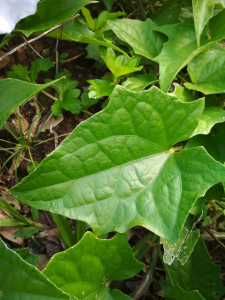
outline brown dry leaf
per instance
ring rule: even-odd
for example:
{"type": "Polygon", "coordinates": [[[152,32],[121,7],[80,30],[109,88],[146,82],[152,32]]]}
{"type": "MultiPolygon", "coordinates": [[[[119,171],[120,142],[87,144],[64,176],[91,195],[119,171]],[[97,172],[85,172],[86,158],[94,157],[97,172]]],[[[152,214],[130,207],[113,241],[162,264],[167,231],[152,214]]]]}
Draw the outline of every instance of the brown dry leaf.
{"type": "Polygon", "coordinates": [[[15,232],[21,229],[21,227],[17,226],[13,227],[1,227],[0,230],[0,235],[1,235],[6,239],[13,242],[13,243],[17,243],[18,245],[22,245],[24,239],[20,237],[15,238],[14,235],[15,232]]]}
{"type": "Polygon", "coordinates": [[[47,255],[48,254],[43,254],[45,255],[40,255],[38,259],[37,264],[38,269],[42,272],[44,270],[50,259],[47,255]]]}
{"type": "MultiPolygon", "coordinates": [[[[16,110],[11,114],[15,115],[15,118],[10,121],[6,121],[5,124],[15,133],[19,136],[20,136],[20,131],[18,115],[17,110],[16,110]]],[[[20,114],[20,118],[22,129],[23,132],[27,131],[29,127],[29,125],[28,121],[24,118],[22,114],[20,114]]]]}
{"type": "Polygon", "coordinates": [[[1,192],[1,196],[7,203],[12,204],[15,208],[15,209],[19,210],[21,209],[20,202],[16,199],[11,196],[8,192],[8,190],[2,190],[1,192]]]}

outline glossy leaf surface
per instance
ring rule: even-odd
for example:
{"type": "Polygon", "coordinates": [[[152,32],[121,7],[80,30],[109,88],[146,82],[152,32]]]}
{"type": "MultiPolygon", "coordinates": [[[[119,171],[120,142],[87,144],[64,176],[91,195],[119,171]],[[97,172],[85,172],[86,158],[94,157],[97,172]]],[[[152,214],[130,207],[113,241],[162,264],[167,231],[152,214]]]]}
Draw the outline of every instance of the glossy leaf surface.
{"type": "Polygon", "coordinates": [[[61,291],[52,283],[38,270],[33,266],[24,261],[18,254],[7,248],[0,238],[0,266],[1,264],[0,273],[0,283],[1,299],[4,300],[31,300],[48,300],[52,299],[65,300],[70,300],[71,298],[67,295],[61,291]]]}
{"type": "Polygon", "coordinates": [[[40,164],[40,166],[17,186],[11,189],[11,193],[15,198],[36,208],[48,210],[76,219],[82,220],[88,223],[98,235],[115,230],[119,232],[123,232],[136,225],[142,225],[173,243],[177,241],[183,225],[194,202],[210,187],[225,177],[225,167],[213,160],[202,147],[174,153],[171,147],[179,141],[186,140],[192,133],[196,127],[204,106],[204,99],[188,103],[184,103],[161,92],[158,88],[154,87],[147,91],[134,93],[117,86],[106,109],[95,115],[79,125],[68,138],[64,140],[56,150],[40,164]]]}
{"type": "Polygon", "coordinates": [[[203,113],[200,118],[197,128],[195,130],[192,135],[193,136],[200,134],[208,134],[213,126],[217,123],[221,123],[225,121],[225,110],[221,107],[210,106],[205,108],[203,113]]]}
{"type": "Polygon", "coordinates": [[[0,128],[8,118],[13,111],[20,105],[26,101],[28,99],[33,97],[33,96],[49,86],[55,83],[57,81],[52,81],[46,84],[39,84],[41,85],[26,82],[15,79],[3,79],[5,80],[0,80],[0,128]]]}
{"type": "MultiPolygon", "coordinates": [[[[123,280],[132,277],[140,271],[144,266],[144,264],[137,261],[132,254],[132,251],[127,241],[126,235],[118,235],[110,240],[102,240],[93,235],[90,231],[83,236],[83,237],[78,244],[64,252],[56,254],[50,261],[43,273],[51,281],[64,292],[79,299],[86,299],[95,300],[96,298],[105,299],[120,299],[112,295],[108,285],[113,280],[123,280]]],[[[131,298],[124,295],[121,292],[117,291],[122,297],[121,299],[131,299],[131,298]]]]}
{"type": "Polygon", "coordinates": [[[133,49],[135,53],[142,55],[152,60],[159,54],[162,48],[163,44],[163,37],[153,30],[159,28],[153,21],[149,19],[144,22],[137,20],[121,19],[116,20],[112,20],[108,21],[110,27],[121,40],[127,42],[133,49]]]}
{"type": "Polygon", "coordinates": [[[184,85],[189,89],[200,91],[205,94],[210,94],[225,93],[225,51],[223,47],[219,46],[213,46],[207,50],[197,56],[189,63],[188,67],[188,71],[192,81],[192,83],[185,83],[184,85]]]}
{"type": "Polygon", "coordinates": [[[37,10],[35,14],[28,17],[22,20],[17,24],[16,29],[20,31],[27,36],[34,32],[45,30],[55,26],[56,25],[65,21],[75,15],[78,10],[82,7],[92,2],[91,1],[85,0],[67,0],[66,2],[63,0],[45,0],[39,2],[37,6],[37,10]]]}
{"type": "MultiPolygon", "coordinates": [[[[209,255],[206,247],[201,237],[197,243],[194,250],[186,263],[183,265],[177,260],[174,261],[172,265],[166,267],[169,269],[170,275],[173,281],[173,284],[177,284],[183,289],[188,292],[193,291],[197,291],[207,300],[214,300],[219,298],[215,296],[217,292],[220,298],[225,292],[225,288],[222,283],[220,277],[220,272],[221,266],[213,264],[209,255]]],[[[172,288],[171,283],[168,277],[168,278],[160,283],[165,294],[169,293],[172,288]]]]}

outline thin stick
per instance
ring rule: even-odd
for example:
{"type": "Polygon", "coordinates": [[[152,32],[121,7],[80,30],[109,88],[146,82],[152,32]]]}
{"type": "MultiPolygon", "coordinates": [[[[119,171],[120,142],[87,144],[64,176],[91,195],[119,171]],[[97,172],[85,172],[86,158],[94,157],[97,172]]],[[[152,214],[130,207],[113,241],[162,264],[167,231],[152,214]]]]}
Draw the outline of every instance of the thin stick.
{"type": "Polygon", "coordinates": [[[1,61],[8,56],[15,52],[19,49],[35,41],[51,32],[63,26],[79,16],[79,14],[76,15],[72,17],[68,20],[62,23],[57,25],[50,29],[46,31],[40,35],[32,39],[21,44],[4,55],[0,57],[0,61],[1,61]]]}
{"type": "MultiPolygon", "coordinates": [[[[3,150],[11,154],[16,154],[12,152],[3,148],[4,147],[0,147],[1,149],[5,149],[3,150]]],[[[32,161],[22,156],[19,157],[29,162],[33,162],[32,161]]]]}
{"type": "MultiPolygon", "coordinates": [[[[32,45],[28,44],[29,48],[30,47],[42,60],[43,58],[36,50],[32,45]]],[[[21,37],[27,42],[26,38],[23,36],[21,37]]]]}
{"type": "Polygon", "coordinates": [[[209,228],[205,227],[203,228],[211,235],[213,239],[219,243],[223,248],[224,249],[225,249],[225,245],[217,238],[209,228]]]}
{"type": "Polygon", "coordinates": [[[76,56],[66,60],[61,64],[64,64],[70,62],[76,59],[85,54],[85,52],[82,53],[76,56]]]}

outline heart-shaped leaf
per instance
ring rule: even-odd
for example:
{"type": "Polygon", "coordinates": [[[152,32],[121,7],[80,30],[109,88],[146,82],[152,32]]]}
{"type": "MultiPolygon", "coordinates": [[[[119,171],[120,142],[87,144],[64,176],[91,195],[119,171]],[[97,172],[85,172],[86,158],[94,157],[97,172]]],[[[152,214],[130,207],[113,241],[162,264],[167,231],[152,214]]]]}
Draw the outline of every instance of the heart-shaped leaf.
{"type": "Polygon", "coordinates": [[[97,235],[112,231],[123,232],[136,225],[142,225],[168,240],[172,243],[176,242],[189,212],[196,199],[205,194],[206,190],[225,177],[225,167],[211,158],[202,147],[174,153],[173,145],[188,138],[194,130],[204,107],[204,99],[188,103],[184,103],[171,96],[165,94],[155,87],[146,91],[134,93],[117,86],[114,90],[109,104],[107,108],[80,124],[66,140],[48,157],[41,163],[39,167],[19,184],[10,191],[13,197],[36,208],[48,210],[73,218],[85,221],[93,228],[97,235]]]}
{"type": "Polygon", "coordinates": [[[31,299],[36,300],[47,300],[51,299],[66,300],[71,300],[71,296],[67,295],[60,290],[43,275],[38,269],[24,261],[18,254],[11,250],[7,248],[0,238],[0,266],[1,264],[0,273],[0,296],[2,300],[18,300],[19,298],[25,300],[31,299]]]}
{"type": "Polygon", "coordinates": [[[79,243],[66,251],[55,255],[50,261],[43,273],[45,276],[59,288],[66,293],[78,299],[88,299],[92,300],[99,299],[128,299],[132,299],[117,290],[110,291],[109,285],[112,280],[123,280],[134,276],[144,267],[143,263],[137,261],[132,254],[132,251],[127,241],[126,235],[118,235],[110,240],[103,240],[99,239],[90,232],[88,232],[83,237],[79,243]]]}

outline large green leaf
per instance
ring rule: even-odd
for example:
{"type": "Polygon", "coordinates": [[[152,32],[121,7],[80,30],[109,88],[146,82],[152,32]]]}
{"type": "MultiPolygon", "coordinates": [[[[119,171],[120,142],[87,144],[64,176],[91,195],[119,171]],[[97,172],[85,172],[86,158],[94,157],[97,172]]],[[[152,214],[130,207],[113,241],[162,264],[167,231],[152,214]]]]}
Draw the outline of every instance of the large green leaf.
{"type": "Polygon", "coordinates": [[[215,5],[220,3],[224,8],[225,2],[224,0],[218,1],[220,0],[194,0],[192,1],[193,7],[193,12],[195,27],[196,34],[198,47],[200,47],[200,37],[203,30],[206,24],[211,17],[212,19],[213,14],[213,10],[215,5]]]}
{"type": "Polygon", "coordinates": [[[184,103],[171,96],[165,94],[155,87],[146,91],[134,93],[118,86],[114,90],[107,108],[80,124],[67,139],[26,178],[17,186],[12,189],[11,193],[15,198],[36,208],[48,210],[73,218],[85,221],[92,227],[97,235],[115,230],[119,232],[123,232],[136,225],[142,225],[173,243],[177,240],[189,212],[196,199],[205,194],[207,189],[225,177],[225,167],[211,158],[203,148],[190,149],[175,153],[172,148],[177,142],[185,140],[193,133],[204,107],[204,99],[188,103],[184,103]]]}
{"type": "Polygon", "coordinates": [[[71,300],[70,296],[66,294],[60,290],[43,275],[38,269],[24,261],[18,254],[11,250],[7,248],[0,238],[0,298],[3,300],[16,300],[20,299],[27,300],[57,300],[55,299],[64,300],[71,300]]]}
{"type": "MultiPolygon", "coordinates": [[[[193,291],[197,291],[207,300],[215,300],[221,297],[225,292],[225,288],[221,281],[220,274],[221,266],[213,264],[209,255],[206,247],[201,237],[197,243],[194,250],[186,263],[183,266],[177,259],[171,265],[167,267],[174,285],[178,284],[182,289],[189,292],[193,291]],[[218,297],[214,296],[218,292],[218,297]]],[[[170,279],[168,278],[160,283],[165,294],[169,293],[172,289],[172,285],[170,279]]]]}
{"type": "Polygon", "coordinates": [[[71,17],[82,7],[92,2],[88,0],[66,0],[68,1],[60,0],[45,0],[38,2],[36,14],[27,17],[19,22],[16,26],[16,30],[18,30],[27,36],[34,32],[45,30],[65,21],[71,17]]]}
{"type": "Polygon", "coordinates": [[[191,79],[193,83],[185,83],[184,85],[189,89],[200,91],[205,94],[225,93],[225,51],[224,47],[217,45],[211,47],[207,50],[197,56],[189,63],[188,67],[188,71],[191,79]]]}
{"type": "Polygon", "coordinates": [[[225,121],[225,110],[221,107],[210,106],[205,108],[203,113],[200,118],[198,125],[192,135],[191,134],[192,137],[199,134],[208,134],[213,126],[217,123],[221,123],[225,121]]]}
{"type": "Polygon", "coordinates": [[[52,81],[46,84],[39,84],[30,83],[22,81],[15,79],[3,79],[5,80],[0,80],[0,128],[8,118],[13,111],[20,105],[28,99],[31,98],[35,95],[49,86],[57,82],[59,80],[52,81]]]}
{"type": "MultiPolygon", "coordinates": [[[[110,240],[103,240],[99,239],[90,232],[86,233],[78,244],[64,252],[56,254],[52,260],[51,259],[46,268],[42,273],[59,288],[66,293],[78,299],[86,299],[90,300],[101,299],[119,299],[112,294],[108,286],[112,280],[123,280],[135,276],[144,266],[144,264],[137,261],[134,257],[131,249],[127,241],[126,235],[118,235],[110,240]]],[[[121,294],[121,299],[132,299],[117,291],[117,293],[121,294]]]]}
{"type": "Polygon", "coordinates": [[[111,20],[107,22],[110,27],[120,39],[128,43],[133,49],[135,53],[142,55],[152,60],[159,54],[162,48],[164,40],[162,36],[155,32],[154,30],[158,28],[158,27],[153,21],[149,19],[143,22],[138,20],[123,19],[111,20]]]}
{"type": "Polygon", "coordinates": [[[175,285],[168,294],[165,295],[165,299],[168,300],[181,300],[179,299],[186,300],[205,300],[198,291],[186,291],[182,289],[179,285],[175,285]]]}
{"type": "Polygon", "coordinates": [[[61,29],[57,30],[54,31],[48,34],[48,36],[56,38],[64,39],[65,40],[83,43],[93,44],[112,48],[118,51],[123,53],[124,55],[128,56],[127,53],[122,50],[113,44],[111,44],[107,42],[102,39],[87,27],[87,23],[86,25],[81,19],[77,18],[76,18],[64,26],[62,32],[61,29]]]}

